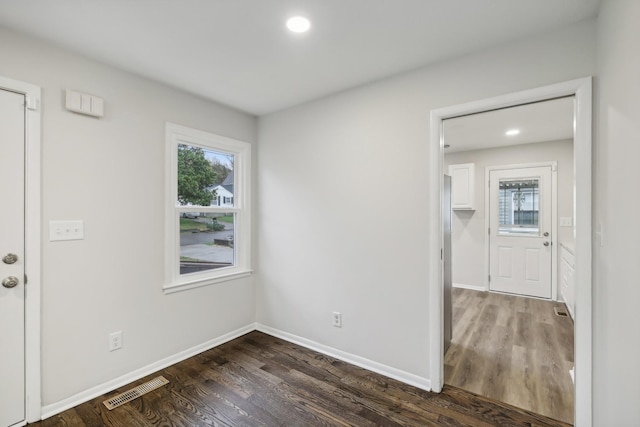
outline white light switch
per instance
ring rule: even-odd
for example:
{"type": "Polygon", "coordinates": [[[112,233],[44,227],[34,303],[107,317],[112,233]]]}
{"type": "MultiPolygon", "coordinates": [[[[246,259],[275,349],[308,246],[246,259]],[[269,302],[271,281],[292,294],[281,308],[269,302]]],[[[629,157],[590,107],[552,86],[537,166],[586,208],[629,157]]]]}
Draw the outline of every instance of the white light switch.
{"type": "Polygon", "coordinates": [[[86,94],[81,94],[81,111],[85,113],[90,114],[91,112],[91,96],[86,94]]]}
{"type": "Polygon", "coordinates": [[[572,225],[572,218],[570,217],[560,217],[559,224],[562,227],[571,227],[572,225]]]}
{"type": "Polygon", "coordinates": [[[67,110],[87,115],[98,117],[104,117],[104,100],[99,97],[70,90],[66,90],[66,105],[67,110]]]}
{"type": "Polygon", "coordinates": [[[103,117],[104,115],[104,100],[101,98],[95,97],[92,97],[91,110],[92,115],[99,117],[103,117]]]}
{"type": "Polygon", "coordinates": [[[80,93],[71,91],[66,91],[66,108],[72,111],[82,111],[82,107],[81,103],[82,99],[82,95],[80,93]]]}
{"type": "Polygon", "coordinates": [[[73,220],[71,221],[50,221],[49,225],[50,241],[71,240],[80,240],[84,239],[84,225],[82,220],[73,220]]]}

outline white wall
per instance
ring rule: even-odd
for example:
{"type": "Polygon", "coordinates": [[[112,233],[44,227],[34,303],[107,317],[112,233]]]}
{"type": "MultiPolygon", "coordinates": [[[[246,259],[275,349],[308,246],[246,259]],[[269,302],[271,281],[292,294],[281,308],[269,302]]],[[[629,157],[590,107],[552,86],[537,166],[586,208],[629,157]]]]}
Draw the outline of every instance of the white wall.
{"type": "MultiPolygon", "coordinates": [[[[485,226],[485,192],[486,188],[485,175],[486,167],[548,161],[557,161],[558,203],[558,217],[573,217],[573,140],[565,140],[521,145],[512,147],[487,149],[445,154],[444,159],[444,172],[448,171],[449,164],[475,163],[475,211],[454,210],[452,216],[452,278],[454,285],[469,285],[484,288],[486,274],[485,265],[485,249],[487,234],[485,226]]],[[[554,244],[565,243],[573,243],[573,227],[558,227],[558,238],[554,240],[554,244]]],[[[558,250],[558,264],[560,259],[558,250]]]]}
{"type": "Polygon", "coordinates": [[[595,288],[593,297],[594,357],[594,426],[637,426],[640,421],[640,336],[638,304],[640,300],[640,227],[636,213],[640,211],[640,203],[635,189],[640,183],[640,84],[640,57],[637,50],[640,45],[640,2],[634,0],[606,1],[602,3],[598,25],[598,77],[596,81],[597,105],[597,141],[595,149],[595,190],[594,216],[596,227],[601,223],[604,231],[602,246],[595,240],[595,288]]]}
{"type": "Polygon", "coordinates": [[[258,162],[258,236],[257,321],[271,327],[427,379],[429,374],[428,297],[428,244],[429,240],[428,171],[429,111],[433,109],[591,75],[595,72],[595,26],[593,22],[584,22],[561,31],[519,41],[345,92],[261,118],[259,122],[260,152],[258,162]],[[331,311],[343,312],[343,327],[339,329],[331,325],[331,311]]]}
{"type": "MultiPolygon", "coordinates": [[[[433,109],[596,73],[594,23],[586,22],[559,32],[521,41],[368,85],[260,119],[258,232],[257,320],[267,325],[422,376],[428,376],[427,223],[428,113],[433,109]],[[330,327],[332,310],[344,312],[343,329],[330,327]],[[396,193],[393,209],[381,196],[396,193]]],[[[74,242],[43,243],[43,401],[47,405],[252,322],[255,303],[251,279],[165,296],[161,293],[163,232],[164,122],[168,120],[251,142],[256,141],[253,117],[119,71],[0,29],[0,75],[43,86],[43,225],[54,219],[85,219],[86,240],[74,242]],[[62,93],[66,87],[105,97],[107,117],[97,120],[64,111],[62,93]],[[106,352],[108,332],[124,330],[124,349],[111,353],[106,352]]],[[[634,0],[604,0],[598,23],[597,136],[595,147],[595,221],[604,227],[604,246],[595,246],[594,332],[594,425],[633,426],[640,417],[640,369],[640,332],[638,324],[640,228],[630,217],[640,207],[634,193],[627,191],[639,184],[640,133],[639,30],[640,3],[634,0]]]]}
{"type": "Polygon", "coordinates": [[[0,28],[0,75],[42,86],[43,223],[42,336],[42,367],[43,405],[49,405],[186,349],[253,323],[255,310],[252,278],[169,295],[162,293],[164,267],[164,122],[170,121],[250,142],[256,139],[256,121],[254,117],[82,58],[0,28]],[[68,88],[104,97],[106,116],[101,120],[71,113],[64,109],[63,91],[68,88]],[[49,220],[84,219],[86,237],[83,241],[47,242],[49,220]],[[108,333],[123,330],[123,349],[111,353],[106,350],[108,333]]]}

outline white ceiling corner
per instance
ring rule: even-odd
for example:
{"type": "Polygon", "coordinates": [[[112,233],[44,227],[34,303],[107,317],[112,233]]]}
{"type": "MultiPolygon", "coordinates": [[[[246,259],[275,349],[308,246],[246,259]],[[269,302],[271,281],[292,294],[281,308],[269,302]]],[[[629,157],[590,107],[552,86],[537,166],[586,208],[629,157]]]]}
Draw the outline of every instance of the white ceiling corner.
{"type": "Polygon", "coordinates": [[[599,0],[314,0],[3,0],[0,4],[0,25],[122,69],[171,85],[256,115],[263,115],[339,91],[443,60],[500,44],[512,39],[552,30],[596,16],[599,0]],[[312,22],[312,30],[305,34],[291,34],[285,28],[286,19],[295,14],[307,16],[312,22]]]}

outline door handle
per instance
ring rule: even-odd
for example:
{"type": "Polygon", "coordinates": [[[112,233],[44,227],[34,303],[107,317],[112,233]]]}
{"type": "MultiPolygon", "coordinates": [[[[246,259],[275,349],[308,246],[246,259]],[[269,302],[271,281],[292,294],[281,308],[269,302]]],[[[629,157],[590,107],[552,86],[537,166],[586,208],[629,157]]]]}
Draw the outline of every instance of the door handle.
{"type": "Polygon", "coordinates": [[[2,260],[5,264],[13,264],[18,261],[18,257],[17,255],[12,253],[9,253],[3,257],[2,260]]]}
{"type": "Polygon", "coordinates": [[[548,247],[550,244],[550,242],[549,241],[545,241],[543,244],[543,245],[548,247]]]}
{"type": "Polygon", "coordinates": [[[2,285],[6,288],[13,288],[19,284],[19,280],[17,277],[13,276],[9,276],[4,279],[3,278],[2,285]]]}
{"type": "Polygon", "coordinates": [[[549,232],[544,232],[543,235],[544,236],[546,237],[549,236],[549,232]]]}

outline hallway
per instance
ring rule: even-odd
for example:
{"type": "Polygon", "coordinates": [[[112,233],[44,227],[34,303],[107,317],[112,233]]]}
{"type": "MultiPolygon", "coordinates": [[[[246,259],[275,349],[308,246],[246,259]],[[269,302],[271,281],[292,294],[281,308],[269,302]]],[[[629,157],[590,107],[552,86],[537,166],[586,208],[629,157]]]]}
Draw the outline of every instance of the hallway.
{"type": "Polygon", "coordinates": [[[572,423],[574,410],[573,385],[569,372],[573,365],[574,346],[572,318],[555,315],[554,308],[567,312],[563,303],[509,295],[453,288],[453,337],[451,346],[445,356],[445,383],[565,422],[572,423]]]}

